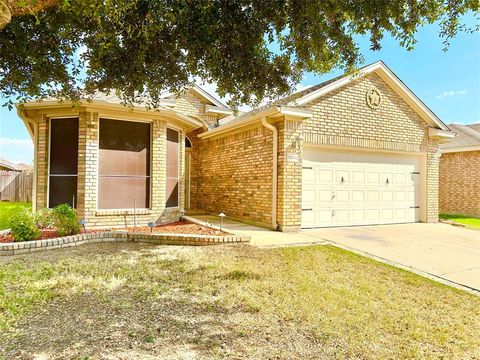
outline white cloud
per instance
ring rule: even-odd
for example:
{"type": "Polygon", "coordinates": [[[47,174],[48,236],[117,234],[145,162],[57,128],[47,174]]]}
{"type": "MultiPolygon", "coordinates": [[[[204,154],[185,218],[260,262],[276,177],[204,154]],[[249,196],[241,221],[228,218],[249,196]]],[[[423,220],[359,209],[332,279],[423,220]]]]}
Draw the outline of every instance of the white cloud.
{"type": "Polygon", "coordinates": [[[445,91],[442,93],[435,96],[435,98],[439,99],[442,98],[446,97],[459,96],[463,95],[467,93],[467,90],[465,89],[458,91],[452,91],[454,90],[449,91],[445,91]]]}
{"type": "Polygon", "coordinates": [[[18,162],[28,163],[32,163],[33,157],[33,143],[31,139],[5,138],[0,138],[0,157],[4,158],[14,163],[20,163],[18,162]]]}

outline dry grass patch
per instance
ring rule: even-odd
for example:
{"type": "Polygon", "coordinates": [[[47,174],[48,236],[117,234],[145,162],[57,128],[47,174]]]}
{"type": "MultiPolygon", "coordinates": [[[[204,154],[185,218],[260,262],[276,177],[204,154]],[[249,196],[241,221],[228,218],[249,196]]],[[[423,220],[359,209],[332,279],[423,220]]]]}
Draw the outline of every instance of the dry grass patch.
{"type": "Polygon", "coordinates": [[[93,359],[206,358],[452,358],[464,359],[480,357],[480,298],[433,282],[411,273],[390,267],[333,247],[311,247],[272,249],[257,249],[246,245],[210,247],[161,247],[128,244],[101,244],[23,256],[0,260],[0,354],[9,358],[89,358],[93,359]]]}

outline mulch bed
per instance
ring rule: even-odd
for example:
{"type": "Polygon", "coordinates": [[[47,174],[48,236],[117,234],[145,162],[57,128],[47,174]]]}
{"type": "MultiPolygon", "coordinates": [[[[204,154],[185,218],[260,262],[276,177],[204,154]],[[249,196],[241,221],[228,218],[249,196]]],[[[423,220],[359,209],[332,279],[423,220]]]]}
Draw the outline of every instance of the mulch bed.
{"type": "MultiPolygon", "coordinates": [[[[182,220],[154,227],[152,232],[157,233],[193,234],[197,235],[226,236],[228,233],[210,228],[205,226],[182,220]]],[[[151,232],[151,228],[147,226],[140,227],[128,227],[105,229],[90,229],[85,232],[92,233],[102,231],[111,231],[120,230],[132,232],[151,232]]],[[[49,239],[59,237],[56,229],[42,229],[40,238],[36,239],[37,240],[49,239]]],[[[8,234],[0,234],[0,243],[4,243],[15,242],[11,234],[7,233],[8,234]]],[[[84,233],[83,229],[81,233],[84,233]]]]}
{"type": "MultiPolygon", "coordinates": [[[[165,233],[188,234],[202,235],[219,236],[224,236],[229,234],[206,226],[200,225],[186,220],[182,220],[162,225],[158,225],[154,227],[152,232],[157,233],[165,233]]],[[[151,232],[151,228],[147,226],[143,226],[134,228],[133,227],[125,228],[115,228],[112,230],[127,230],[130,232],[151,232]]]]}

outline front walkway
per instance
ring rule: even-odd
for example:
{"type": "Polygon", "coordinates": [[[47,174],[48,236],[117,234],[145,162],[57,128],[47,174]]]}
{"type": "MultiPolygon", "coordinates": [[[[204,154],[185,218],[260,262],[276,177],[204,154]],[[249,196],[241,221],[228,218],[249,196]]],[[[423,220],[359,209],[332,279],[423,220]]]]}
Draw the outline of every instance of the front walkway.
{"type": "MultiPolygon", "coordinates": [[[[250,244],[259,247],[283,246],[302,245],[325,244],[325,240],[314,237],[302,232],[298,233],[285,233],[277,231],[273,231],[268,229],[224,218],[223,225],[225,229],[237,235],[251,236],[250,244]]],[[[189,217],[205,222],[207,221],[216,226],[220,226],[220,219],[218,216],[208,215],[192,215],[189,217]]]]}
{"type": "MultiPolygon", "coordinates": [[[[314,229],[304,230],[298,233],[285,233],[272,231],[262,228],[226,219],[223,226],[233,233],[251,236],[250,244],[259,247],[312,245],[313,244],[328,244],[343,248],[360,254],[419,274],[447,284],[480,293],[480,231],[472,230],[441,223],[424,223],[347,227],[314,229]]],[[[218,226],[220,222],[218,217],[207,215],[196,215],[195,218],[218,226]]]]}

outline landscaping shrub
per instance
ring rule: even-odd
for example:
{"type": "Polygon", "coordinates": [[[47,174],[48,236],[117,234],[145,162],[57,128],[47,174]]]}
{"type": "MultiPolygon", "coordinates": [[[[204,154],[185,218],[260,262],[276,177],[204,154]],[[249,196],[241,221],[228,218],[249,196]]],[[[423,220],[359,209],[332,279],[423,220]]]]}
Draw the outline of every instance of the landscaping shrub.
{"type": "Polygon", "coordinates": [[[70,206],[66,204],[62,204],[55,207],[52,211],[53,218],[55,227],[56,227],[57,231],[60,236],[74,235],[80,233],[80,227],[76,213],[70,206]]]}
{"type": "Polygon", "coordinates": [[[29,210],[25,209],[13,215],[10,219],[9,226],[11,230],[11,235],[15,241],[28,241],[37,239],[40,237],[41,233],[37,227],[34,220],[34,214],[29,210]]]}
{"type": "Polygon", "coordinates": [[[51,209],[44,208],[34,214],[34,219],[36,226],[40,229],[46,229],[54,227],[54,220],[53,215],[51,209]]]}

